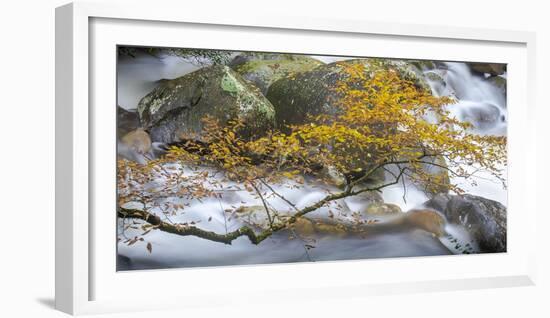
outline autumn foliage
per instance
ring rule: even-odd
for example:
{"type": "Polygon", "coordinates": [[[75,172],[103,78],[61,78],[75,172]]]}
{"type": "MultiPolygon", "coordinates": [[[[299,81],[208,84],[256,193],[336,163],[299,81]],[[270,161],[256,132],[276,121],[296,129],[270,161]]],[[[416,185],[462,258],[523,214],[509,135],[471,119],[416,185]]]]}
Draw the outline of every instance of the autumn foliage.
{"type": "Polygon", "coordinates": [[[255,195],[265,208],[270,224],[260,233],[255,233],[244,227],[232,233],[214,233],[201,230],[198,224],[170,224],[175,234],[192,235],[227,243],[242,235],[248,236],[252,243],[257,244],[276,231],[287,228],[300,217],[336,200],[368,191],[377,191],[400,182],[426,185],[434,189],[444,189],[459,193],[463,191],[447,179],[429,172],[425,167],[432,165],[456,178],[470,180],[473,173],[480,170],[487,171],[504,183],[500,170],[506,163],[506,137],[485,136],[472,133],[470,124],[458,120],[449,114],[455,100],[447,97],[436,97],[413,81],[401,77],[399,72],[391,68],[367,68],[363,63],[340,65],[347,76],[337,84],[332,102],[338,109],[337,114],[311,116],[305,123],[268,131],[264,135],[244,138],[239,134],[244,123],[234,120],[222,123],[208,117],[204,118],[204,128],[201,136],[182,136],[182,142],[170,148],[166,155],[142,165],[121,159],[118,164],[119,216],[146,219],[150,210],[161,211],[167,217],[162,221],[170,223],[168,216],[185,211],[185,204],[170,204],[160,199],[173,196],[193,200],[222,195],[228,181],[236,183],[255,195]],[[325,172],[329,167],[345,181],[338,190],[330,193],[316,204],[300,209],[283,197],[294,216],[282,218],[266,204],[265,194],[281,196],[271,186],[292,181],[298,185],[307,177],[330,183],[325,172]],[[372,176],[381,171],[386,175],[385,181],[375,183],[369,182],[372,176]],[[124,209],[129,202],[141,204],[139,209],[124,209]]]}

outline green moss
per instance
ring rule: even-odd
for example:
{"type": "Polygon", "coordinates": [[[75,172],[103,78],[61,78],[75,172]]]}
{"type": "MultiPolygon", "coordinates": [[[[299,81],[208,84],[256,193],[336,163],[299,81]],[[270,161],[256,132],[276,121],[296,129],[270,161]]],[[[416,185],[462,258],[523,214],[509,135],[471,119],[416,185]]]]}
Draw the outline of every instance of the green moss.
{"type": "Polygon", "coordinates": [[[292,55],[281,55],[277,58],[273,57],[272,59],[253,59],[234,67],[235,71],[249,81],[256,85],[263,94],[266,94],[268,89],[271,84],[280,79],[293,74],[309,71],[323,64],[323,63],[315,59],[303,56],[296,57],[292,55]]]}
{"type": "Polygon", "coordinates": [[[423,60],[412,60],[408,62],[422,71],[435,69],[436,67],[435,63],[433,61],[423,60]]]}
{"type": "Polygon", "coordinates": [[[257,88],[246,81],[229,67],[217,65],[205,67],[176,79],[164,82],[141,100],[139,106],[141,124],[149,130],[154,141],[167,142],[173,142],[185,134],[199,134],[202,128],[201,119],[208,115],[218,119],[222,123],[232,118],[242,118],[247,125],[243,130],[243,136],[265,133],[268,129],[273,127],[275,114],[271,103],[261,94],[257,88]]]}
{"type": "Polygon", "coordinates": [[[425,75],[427,79],[434,82],[438,82],[444,84],[445,84],[444,80],[443,79],[440,75],[432,71],[428,71],[430,72],[426,72],[425,75]]]}

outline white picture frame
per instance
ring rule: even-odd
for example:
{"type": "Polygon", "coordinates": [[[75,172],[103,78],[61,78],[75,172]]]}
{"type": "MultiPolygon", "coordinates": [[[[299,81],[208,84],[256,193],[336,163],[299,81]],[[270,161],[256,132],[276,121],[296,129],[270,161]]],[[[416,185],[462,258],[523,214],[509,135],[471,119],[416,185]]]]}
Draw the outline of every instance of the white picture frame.
{"type": "Polygon", "coordinates": [[[529,32],[490,30],[329,19],[302,19],[279,16],[237,15],[228,16],[214,10],[182,10],[176,5],[153,9],[144,5],[121,6],[114,0],[108,4],[74,3],[56,8],[56,308],[69,314],[83,314],[164,308],[229,304],[239,297],[246,296],[249,302],[285,302],[296,298],[315,299],[422,291],[436,291],[529,285],[535,282],[535,241],[536,197],[523,185],[535,183],[536,166],[525,161],[536,154],[535,133],[536,106],[534,102],[535,58],[534,54],[535,34],[529,32]],[[114,131],[98,128],[100,118],[102,127],[114,128],[115,108],[98,109],[94,104],[111,100],[116,90],[114,57],[116,44],[163,46],[178,46],[193,45],[197,47],[298,52],[412,58],[436,58],[422,53],[422,49],[432,45],[439,59],[502,62],[509,64],[509,229],[509,249],[505,254],[356,261],[224,267],[220,268],[125,272],[113,272],[116,256],[112,251],[115,247],[114,224],[114,205],[110,205],[115,194],[114,167],[110,161],[116,157],[114,131]],[[137,281],[151,288],[166,288],[173,296],[169,298],[148,296],[146,300],[134,295],[124,295],[118,288],[137,289],[137,281]],[[311,39],[323,40],[329,38],[349,47],[334,49],[315,45],[311,39]],[[376,53],[352,44],[358,41],[385,42],[384,46],[376,46],[376,53]],[[181,31],[187,29],[190,39],[170,42],[165,34],[181,31]],[[180,291],[169,285],[180,281],[194,287],[194,293],[180,291]],[[317,279],[319,274],[335,272],[344,274],[317,279]],[[277,40],[270,43],[260,40],[268,34],[277,40]],[[230,48],[224,39],[238,39],[230,48]],[[244,279],[247,288],[233,288],[244,279]],[[287,281],[288,277],[299,277],[303,280],[287,281]],[[268,284],[259,283],[268,274],[268,284]],[[398,49],[404,44],[408,45],[406,52],[398,49]],[[285,43],[276,44],[284,35],[285,43]],[[113,211],[98,213],[105,210],[113,206],[113,211]]]}

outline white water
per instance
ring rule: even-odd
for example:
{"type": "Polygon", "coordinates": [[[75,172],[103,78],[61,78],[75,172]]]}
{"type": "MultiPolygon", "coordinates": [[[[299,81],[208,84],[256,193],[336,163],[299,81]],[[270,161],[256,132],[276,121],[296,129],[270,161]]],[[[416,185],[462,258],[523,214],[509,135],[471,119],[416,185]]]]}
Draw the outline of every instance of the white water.
{"type": "MultiPolygon", "coordinates": [[[[154,230],[145,237],[146,241],[130,246],[118,244],[119,255],[130,258],[121,261],[120,269],[170,268],[175,267],[270,263],[312,260],[328,260],[407,256],[438,255],[450,253],[456,243],[445,238],[440,241],[420,231],[378,236],[368,240],[356,239],[321,238],[314,243],[315,247],[306,253],[303,240],[288,238],[288,233],[278,233],[258,246],[251,245],[246,238],[239,238],[230,246],[193,237],[181,237],[154,230]],[[151,242],[153,246],[153,253],[149,254],[145,248],[145,242],[151,242]]],[[[459,102],[450,108],[454,115],[462,119],[476,118],[473,114],[498,111],[498,120],[474,124],[476,133],[502,135],[506,133],[506,100],[500,90],[480,77],[473,76],[464,63],[448,63],[434,71],[443,78],[443,82],[428,81],[435,95],[456,96],[459,102]]],[[[175,78],[200,68],[178,57],[167,57],[160,60],[150,56],[141,56],[135,59],[125,59],[119,62],[118,104],[127,109],[137,108],[138,101],[158,84],[158,80],[175,78]]],[[[197,222],[201,228],[222,233],[233,230],[244,224],[242,219],[229,216],[222,211],[245,202],[249,205],[261,205],[260,201],[254,198],[246,191],[232,191],[226,193],[221,200],[211,199],[193,203],[185,212],[169,218],[174,222],[197,222]]],[[[429,198],[421,191],[409,185],[405,194],[401,185],[386,188],[382,194],[384,202],[398,204],[404,212],[421,205],[429,198]]],[[[451,180],[462,185],[466,192],[499,201],[506,206],[506,192],[500,184],[481,173],[475,187],[461,180],[451,180]]],[[[300,208],[315,202],[327,193],[317,185],[306,183],[304,187],[295,190],[280,186],[275,189],[300,208]]],[[[348,199],[338,202],[344,207],[340,211],[335,209],[336,217],[346,221],[350,221],[351,213],[360,210],[362,206],[361,200],[348,199]]],[[[458,227],[448,226],[447,231],[460,241],[462,245],[470,243],[467,233],[458,227]]],[[[282,200],[272,197],[268,203],[278,210],[290,209],[282,200]]],[[[317,217],[327,217],[329,206],[310,214],[317,217]]],[[[129,238],[142,232],[130,229],[125,232],[129,238]]],[[[318,59],[330,62],[347,58],[327,57],[318,59]]]]}
{"type": "MultiPolygon", "coordinates": [[[[227,245],[193,237],[181,237],[154,230],[145,237],[146,241],[129,246],[118,244],[118,254],[131,259],[120,262],[120,269],[143,269],[246,264],[355,259],[451,254],[446,244],[423,231],[416,230],[373,236],[367,240],[359,238],[317,237],[308,237],[298,238],[288,231],[279,232],[257,246],[250,243],[247,238],[242,237],[227,245]],[[146,242],[152,242],[153,254],[146,252],[146,242]],[[303,245],[308,243],[316,247],[307,251],[303,245]]],[[[195,222],[201,229],[222,233],[230,232],[244,225],[249,225],[248,218],[225,210],[241,206],[244,201],[246,206],[260,206],[262,202],[245,190],[238,190],[238,185],[227,182],[224,186],[232,191],[222,191],[223,195],[221,199],[213,198],[191,202],[191,206],[182,210],[176,215],[170,216],[169,220],[176,223],[195,222]]],[[[288,182],[283,186],[274,187],[277,192],[296,204],[297,208],[302,208],[315,203],[326,195],[327,188],[306,182],[301,188],[295,188],[293,182],[288,182]]],[[[345,223],[352,223],[352,213],[364,207],[360,198],[347,198],[313,212],[307,216],[329,220],[327,216],[329,210],[333,211],[335,219],[345,223]]],[[[268,206],[278,210],[282,214],[292,214],[292,208],[276,196],[266,196],[268,206]]],[[[130,229],[123,230],[123,222],[119,220],[119,231],[124,237],[131,238],[140,234],[142,230],[130,229]]],[[[256,223],[265,223],[267,216],[260,210],[253,218],[256,223]]],[[[171,203],[183,203],[188,201],[171,198],[171,203]]],[[[160,209],[152,209],[151,212],[162,216],[160,209]]],[[[162,185],[164,179],[160,178],[155,181],[162,185]]],[[[129,205],[125,207],[141,208],[139,205],[129,205]]],[[[219,180],[219,175],[212,180],[219,180]]]]}
{"type": "Polygon", "coordinates": [[[117,83],[118,93],[118,105],[126,109],[136,109],[139,102],[142,98],[158,85],[158,81],[164,79],[173,79],[191,72],[200,68],[202,66],[191,63],[187,60],[176,56],[165,56],[161,58],[157,58],[149,55],[141,54],[134,58],[126,57],[120,58],[118,62],[118,79],[117,83]]]}
{"type": "MultiPolygon", "coordinates": [[[[502,136],[506,135],[507,124],[506,95],[497,87],[483,77],[472,75],[466,63],[444,63],[442,68],[425,72],[434,72],[443,78],[444,85],[437,81],[427,80],[432,89],[432,93],[437,96],[451,96],[456,98],[458,102],[448,107],[452,114],[462,120],[471,122],[474,126],[473,131],[480,134],[497,135],[502,136]],[[476,122],[476,117],[471,114],[487,114],[497,113],[493,116],[485,116],[495,121],[476,122]]],[[[468,193],[473,194],[497,201],[507,206],[507,194],[501,182],[485,171],[479,171],[471,178],[478,184],[474,186],[469,181],[451,177],[451,181],[461,187],[468,193]]],[[[464,167],[470,174],[478,167],[464,167]]],[[[506,179],[506,171],[503,166],[502,170],[506,179]]]]}

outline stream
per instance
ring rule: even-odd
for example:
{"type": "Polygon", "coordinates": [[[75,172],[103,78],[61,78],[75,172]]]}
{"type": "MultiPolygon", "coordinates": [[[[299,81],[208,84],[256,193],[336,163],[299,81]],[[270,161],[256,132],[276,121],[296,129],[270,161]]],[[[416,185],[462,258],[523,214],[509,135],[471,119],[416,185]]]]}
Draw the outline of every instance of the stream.
{"type": "MultiPolygon", "coordinates": [[[[457,239],[462,245],[471,244],[475,253],[475,246],[465,230],[458,226],[446,225],[446,232],[452,235],[437,238],[424,231],[414,229],[372,236],[367,239],[355,237],[317,236],[312,248],[305,248],[306,242],[286,231],[278,232],[258,245],[254,245],[245,237],[239,237],[231,246],[191,236],[183,237],[154,230],[147,234],[144,241],[129,246],[119,242],[117,270],[153,269],[295,262],[440,255],[461,254],[454,247],[457,239]],[[146,242],[152,243],[152,253],[147,252],[146,242]]],[[[435,96],[453,96],[459,101],[449,109],[455,117],[474,122],[474,131],[479,134],[506,135],[506,93],[480,75],[473,75],[466,63],[437,63],[437,69],[423,71],[435,96]]],[[[118,105],[126,109],[135,109],[140,99],[158,85],[159,80],[177,78],[201,67],[181,58],[169,56],[161,58],[145,55],[118,60],[118,105]]],[[[226,215],[223,210],[243,204],[260,205],[260,201],[236,185],[226,184],[226,188],[234,187],[234,191],[225,191],[222,197],[190,202],[184,213],[169,217],[172,222],[196,222],[201,228],[219,233],[234,230],[245,224],[242,219],[226,215]]],[[[275,187],[277,191],[287,199],[295,203],[298,208],[314,203],[326,195],[326,190],[336,190],[307,179],[301,187],[294,187],[290,184],[275,187]]],[[[397,204],[405,212],[422,206],[429,198],[420,190],[409,184],[405,192],[401,184],[384,189],[381,195],[385,203],[397,204]]],[[[450,180],[459,184],[466,192],[500,202],[506,206],[506,190],[502,188],[502,184],[481,172],[475,186],[460,180],[450,180]]],[[[361,209],[361,198],[347,198],[336,202],[344,208],[338,217],[345,221],[353,212],[361,209]]],[[[128,238],[139,234],[143,231],[134,229],[124,229],[125,221],[119,220],[118,231],[128,238]]],[[[277,210],[289,207],[277,197],[269,197],[268,204],[277,210]]],[[[324,207],[307,215],[325,220],[330,207],[324,207]]],[[[331,62],[347,58],[312,56],[324,62],[331,62]]],[[[169,198],[170,202],[178,202],[178,198],[169,198]]],[[[160,178],[155,182],[162,183],[160,178]]]]}

